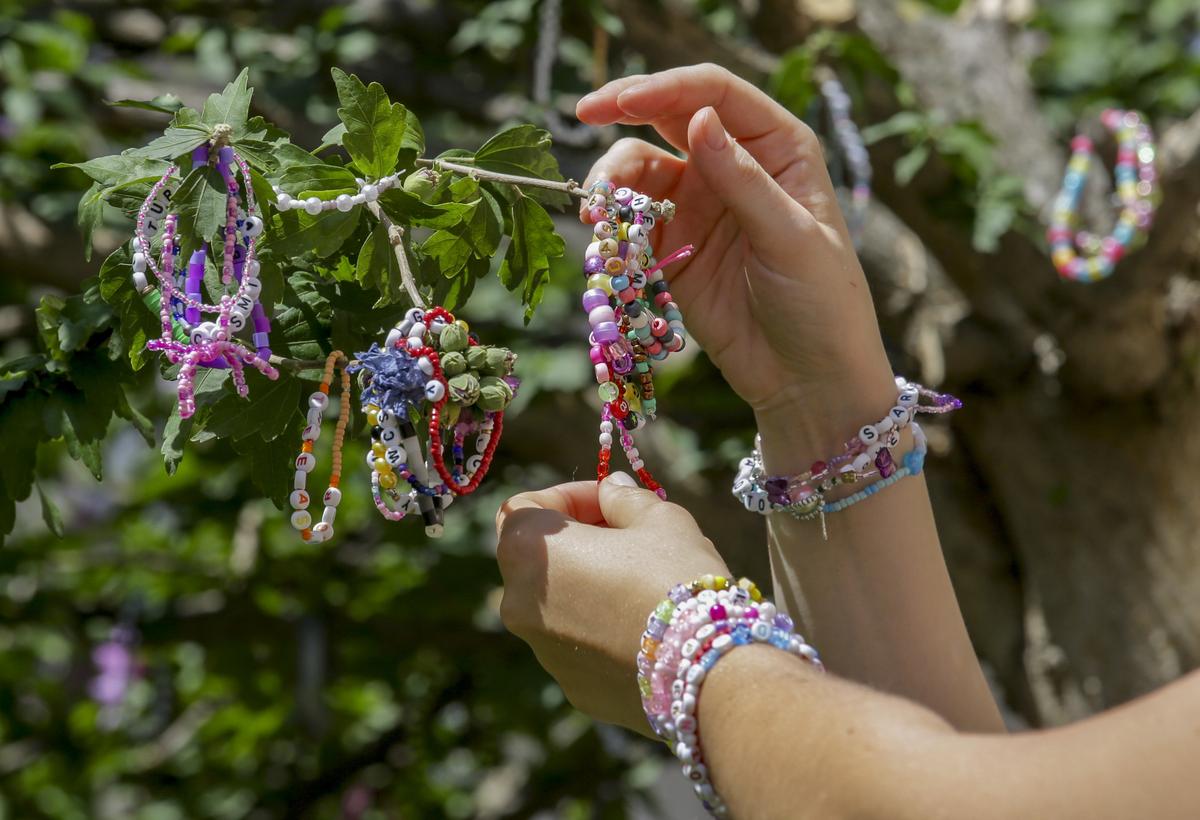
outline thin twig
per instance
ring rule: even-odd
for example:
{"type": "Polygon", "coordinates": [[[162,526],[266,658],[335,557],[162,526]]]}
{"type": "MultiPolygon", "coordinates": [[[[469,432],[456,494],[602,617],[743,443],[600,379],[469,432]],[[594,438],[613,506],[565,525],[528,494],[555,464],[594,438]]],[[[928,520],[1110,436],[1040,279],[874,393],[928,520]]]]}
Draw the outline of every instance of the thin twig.
{"type": "Polygon", "coordinates": [[[580,198],[586,198],[589,193],[573,180],[567,180],[562,182],[495,172],[438,159],[419,158],[417,162],[422,165],[463,174],[473,178],[530,187],[536,187],[558,191],[580,198]]]}
{"type": "Polygon", "coordinates": [[[418,290],[403,243],[403,229],[391,221],[379,206],[377,202],[367,202],[366,206],[384,227],[387,232],[389,242],[392,246],[399,266],[403,285],[413,304],[423,310],[427,307],[418,290]]]}

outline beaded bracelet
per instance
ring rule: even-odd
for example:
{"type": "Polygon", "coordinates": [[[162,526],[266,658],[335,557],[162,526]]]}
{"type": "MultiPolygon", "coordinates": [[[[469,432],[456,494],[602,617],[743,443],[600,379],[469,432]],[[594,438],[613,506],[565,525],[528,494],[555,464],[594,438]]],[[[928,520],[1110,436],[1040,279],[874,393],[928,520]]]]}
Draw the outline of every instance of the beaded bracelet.
{"type": "Polygon", "coordinates": [[[177,215],[168,212],[173,191],[171,183],[179,168],[172,164],[150,190],[137,215],[131,278],[148,307],[159,312],[161,320],[161,338],[147,342],[147,349],[164,352],[169,362],[181,365],[178,378],[178,405],[181,418],[188,418],[196,411],[193,384],[198,367],[229,368],[237,394],[244,397],[249,393],[242,367],[249,364],[274,381],[279,373],[270,363],[269,319],[258,300],[261,290],[255,245],[264,225],[256,213],[249,166],[231,147],[210,142],[196,148],[191,155],[194,169],[213,161],[226,184],[226,219],[220,279],[227,289],[217,304],[204,303],[201,288],[208,251],[203,246],[191,254],[181,286],[175,270],[180,249],[177,215]],[[252,318],[254,330],[252,340],[256,350],[252,351],[234,338],[252,318]],[[161,228],[162,232],[160,263],[155,263],[151,242],[161,228]],[[147,269],[157,279],[158,289],[151,286],[146,277],[147,269]],[[238,196],[244,192],[245,212],[239,211],[238,196]],[[205,313],[216,314],[215,321],[201,321],[205,313]],[[231,293],[227,288],[236,281],[237,287],[231,293]],[[241,173],[242,185],[238,184],[236,172],[241,173]]]}
{"type": "Polygon", "coordinates": [[[860,132],[850,115],[851,99],[833,71],[823,67],[818,67],[819,89],[827,109],[838,151],[835,155],[848,168],[850,180],[850,191],[848,207],[844,207],[847,224],[852,240],[856,247],[860,245],[871,195],[872,166],[860,132]]]}
{"type": "Polygon", "coordinates": [[[676,208],[669,200],[657,202],[626,187],[616,188],[608,180],[598,180],[589,188],[585,214],[594,227],[594,240],[585,251],[584,274],[588,283],[581,302],[591,325],[590,354],[600,398],[603,403],[597,473],[600,480],[608,475],[615,432],[631,466],[643,485],[665,498],[666,492],[645,467],[630,432],[657,415],[651,364],[685,348],[686,333],[679,308],[673,300],[662,272],[667,265],[689,257],[694,249],[690,244],[656,261],[648,240],[658,220],[670,221],[676,208]],[[654,307],[663,315],[654,316],[654,307]]]}
{"type": "Polygon", "coordinates": [[[464,323],[442,307],[425,310],[414,308],[389,332],[382,347],[376,344],[356,356],[350,371],[360,372],[363,383],[362,406],[372,428],[373,447],[367,458],[375,507],[389,521],[400,521],[413,512],[420,512],[428,535],[436,538],[443,533],[442,513],[454,497],[474,492],[487,474],[503,432],[503,411],[514,396],[520,381],[512,375],[517,357],[506,348],[483,346],[464,323]],[[423,414],[428,435],[428,459],[420,441],[413,417],[423,414]],[[465,438],[477,432],[476,454],[466,458],[465,438]],[[401,480],[410,487],[406,499],[397,489],[401,480]],[[452,459],[446,463],[446,450],[452,459]]]}
{"type": "Polygon", "coordinates": [[[1075,233],[1080,199],[1094,150],[1092,139],[1080,133],[1071,141],[1072,155],[1068,163],[1062,187],[1056,198],[1047,237],[1050,244],[1052,262],[1062,277],[1076,281],[1091,282],[1110,276],[1116,264],[1136,241],[1144,237],[1151,224],[1160,197],[1156,186],[1155,149],[1151,130],[1137,112],[1108,108],[1101,114],[1101,123],[1115,135],[1118,145],[1115,170],[1116,198],[1122,204],[1113,233],[1101,239],[1086,231],[1075,233]]]}
{"type": "Polygon", "coordinates": [[[648,721],[657,735],[665,741],[683,765],[683,771],[706,810],[715,817],[726,817],[729,811],[712,786],[702,753],[696,711],[701,685],[720,659],[737,647],[759,642],[789,652],[824,670],[816,650],[793,632],[793,621],[761,596],[753,582],[743,578],[735,584],[720,576],[705,576],[687,585],[676,585],[650,615],[638,657],[639,684],[648,721]],[[652,663],[649,677],[641,671],[652,663]]]}
{"type": "Polygon", "coordinates": [[[342,468],[342,451],[345,431],[350,418],[351,398],[351,383],[344,354],[338,349],[327,356],[321,383],[317,391],[310,395],[307,424],[302,433],[302,449],[296,460],[293,490],[289,500],[294,511],[291,516],[291,522],[304,540],[318,543],[331,539],[334,533],[333,526],[341,499],[340,481],[342,468]],[[328,399],[334,368],[341,365],[341,387],[340,406],[331,455],[331,474],[328,487],[323,496],[324,510],[320,521],[313,525],[312,515],[308,511],[310,500],[306,485],[308,474],[315,468],[317,461],[312,449],[320,437],[323,415],[329,403],[328,399]]]}
{"type": "Polygon", "coordinates": [[[747,509],[765,515],[784,509],[800,520],[808,520],[844,509],[878,492],[875,488],[853,496],[850,503],[826,502],[825,495],[839,486],[850,485],[875,477],[888,482],[884,487],[889,486],[902,478],[919,473],[925,458],[925,436],[920,432],[915,449],[904,457],[902,466],[898,468],[890,451],[900,442],[900,432],[911,424],[916,413],[942,414],[961,408],[961,401],[948,394],[942,394],[897,377],[898,403],[879,422],[862,426],[855,437],[846,442],[842,453],[826,460],[813,463],[809,470],[796,476],[767,477],[760,448],[757,444],[750,456],[742,460],[731,491],[747,509]],[[929,399],[929,404],[919,404],[922,398],[929,399]]]}

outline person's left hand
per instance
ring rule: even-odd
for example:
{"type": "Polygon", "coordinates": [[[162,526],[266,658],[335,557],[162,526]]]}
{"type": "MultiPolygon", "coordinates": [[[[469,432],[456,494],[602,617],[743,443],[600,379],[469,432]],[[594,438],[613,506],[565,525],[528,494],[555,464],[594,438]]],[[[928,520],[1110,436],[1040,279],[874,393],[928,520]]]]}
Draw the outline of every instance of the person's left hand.
{"type": "Polygon", "coordinates": [[[502,506],[497,516],[497,555],[505,586],[500,613],[507,628],[531,645],[539,662],[558,682],[571,704],[595,718],[651,734],[641,709],[636,680],[636,657],[648,616],[670,587],[708,573],[729,575],[724,562],[687,511],[636,485],[630,476],[616,472],[603,482],[575,482],[514,496],[502,506]]]}

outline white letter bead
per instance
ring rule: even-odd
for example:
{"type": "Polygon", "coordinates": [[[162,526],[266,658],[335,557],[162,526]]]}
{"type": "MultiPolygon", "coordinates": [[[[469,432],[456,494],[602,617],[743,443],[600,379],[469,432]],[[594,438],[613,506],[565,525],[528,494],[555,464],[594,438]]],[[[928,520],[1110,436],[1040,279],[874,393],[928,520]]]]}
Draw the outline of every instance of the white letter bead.
{"type": "Polygon", "coordinates": [[[297,489],[289,496],[290,503],[294,510],[303,510],[308,508],[310,502],[310,498],[307,492],[302,489],[297,489]]]}
{"type": "Polygon", "coordinates": [[[149,285],[147,278],[144,272],[135,270],[132,275],[132,277],[136,290],[140,293],[144,292],[148,289],[149,285]]]}
{"type": "Polygon", "coordinates": [[[473,476],[480,468],[483,460],[481,455],[476,454],[468,458],[465,463],[466,471],[473,476]]]}
{"type": "Polygon", "coordinates": [[[312,536],[311,541],[319,543],[329,540],[333,535],[333,529],[332,524],[323,521],[317,523],[312,529],[312,536]]]}
{"type": "Polygon", "coordinates": [[[147,268],[147,259],[144,253],[140,252],[134,252],[132,259],[132,270],[136,272],[144,272],[147,268]]]}
{"type": "Polygon", "coordinates": [[[689,657],[695,654],[699,650],[700,642],[694,638],[686,640],[680,649],[681,656],[685,657],[689,657]]]}
{"type": "Polygon", "coordinates": [[[758,606],[760,620],[771,621],[777,613],[777,609],[775,605],[769,601],[763,601],[758,606]]]}
{"type": "Polygon", "coordinates": [[[906,425],[911,419],[910,411],[906,408],[898,405],[892,408],[889,415],[896,425],[906,425]]]}
{"type": "Polygon", "coordinates": [[[433,376],[434,368],[432,362],[428,357],[423,356],[418,359],[418,368],[427,376],[433,376]]]}
{"type": "Polygon", "coordinates": [[[423,337],[428,329],[423,321],[417,321],[411,328],[409,333],[410,337],[423,337]]]}
{"type": "Polygon", "coordinates": [[[400,433],[398,429],[394,427],[388,427],[383,429],[380,435],[380,439],[383,444],[390,446],[398,443],[401,439],[400,433]]]}
{"type": "Polygon", "coordinates": [[[895,426],[890,414],[874,425],[875,430],[881,435],[891,430],[895,426]]]}
{"type": "Polygon", "coordinates": [[[447,492],[441,496],[443,509],[449,507],[453,501],[457,497],[451,492],[447,492]]]}
{"type": "Polygon", "coordinates": [[[307,472],[300,470],[296,470],[294,476],[294,489],[305,489],[307,480],[307,472]]]}
{"type": "MultiPolygon", "coordinates": [[[[686,715],[694,715],[697,703],[695,695],[686,691],[679,700],[682,706],[682,712],[686,715]]],[[[681,731],[694,731],[694,729],[681,729],[681,731]]]]}
{"type": "Polygon", "coordinates": [[[706,672],[705,667],[698,665],[693,665],[686,671],[685,680],[689,683],[699,683],[704,679],[706,672]]]}
{"type": "Polygon", "coordinates": [[[861,454],[853,460],[852,464],[855,471],[861,473],[866,470],[871,462],[871,456],[868,454],[861,454]]]}
{"type": "Polygon", "coordinates": [[[315,468],[316,460],[313,454],[309,453],[300,453],[297,457],[295,464],[297,470],[305,472],[310,472],[315,468]]]}
{"type": "Polygon", "coordinates": [[[699,628],[695,634],[695,639],[702,643],[715,633],[716,629],[711,623],[709,623],[699,628]]]}
{"type": "Polygon", "coordinates": [[[328,405],[328,397],[324,392],[316,391],[309,396],[309,406],[313,409],[324,411],[328,405]]]}
{"type": "Polygon", "coordinates": [[[318,439],[320,434],[320,425],[308,424],[302,431],[302,441],[314,441],[318,439]]]}
{"type": "Polygon", "coordinates": [[[904,390],[899,394],[898,401],[898,405],[905,407],[912,407],[918,403],[919,395],[916,391],[910,390],[904,390]]]}
{"type": "Polygon", "coordinates": [[[403,334],[399,328],[394,328],[388,332],[385,342],[385,348],[392,348],[396,346],[403,337],[403,334]]]}
{"type": "Polygon", "coordinates": [[[435,380],[431,380],[426,384],[425,391],[425,395],[428,400],[432,402],[439,402],[445,395],[445,386],[442,382],[435,380]]]}
{"type": "Polygon", "coordinates": [[[382,426],[394,426],[397,422],[396,414],[392,410],[385,408],[381,408],[377,413],[378,423],[382,426]]]}
{"type": "Polygon", "coordinates": [[[732,637],[727,634],[722,634],[714,639],[712,643],[712,649],[719,651],[723,651],[728,646],[732,643],[732,637]]]}
{"type": "Polygon", "coordinates": [[[305,510],[297,510],[292,514],[291,519],[292,526],[299,530],[307,529],[312,523],[312,515],[305,510]]]}
{"type": "Polygon", "coordinates": [[[772,627],[767,623],[761,620],[755,622],[751,627],[750,631],[752,637],[755,641],[762,642],[766,641],[770,638],[772,631],[772,627]]]}
{"type": "Polygon", "coordinates": [[[861,442],[868,445],[874,442],[878,439],[878,433],[873,425],[866,425],[861,428],[858,433],[858,436],[861,442]]]}
{"type": "Polygon", "coordinates": [[[671,692],[673,699],[681,699],[685,691],[685,682],[681,680],[673,680],[671,692]]]}
{"type": "Polygon", "coordinates": [[[338,507],[340,503],[342,496],[340,489],[333,487],[328,487],[323,497],[323,503],[330,507],[338,507]]]}
{"type": "Polygon", "coordinates": [[[243,282],[244,293],[253,300],[257,300],[261,293],[262,287],[261,282],[258,278],[247,276],[243,282]]]}
{"type": "Polygon", "coordinates": [[[326,506],[322,514],[322,522],[332,526],[336,518],[337,508],[333,506],[326,506]]]}
{"type": "Polygon", "coordinates": [[[650,209],[652,200],[646,194],[636,194],[629,203],[632,210],[636,212],[644,212],[650,209]]]}
{"type": "Polygon", "coordinates": [[[228,330],[234,333],[240,333],[245,327],[248,319],[244,313],[234,310],[229,316],[228,330]]]}
{"type": "Polygon", "coordinates": [[[388,464],[394,467],[403,464],[407,463],[407,452],[402,446],[390,446],[385,453],[385,458],[388,464]]]}
{"type": "Polygon", "coordinates": [[[697,723],[694,717],[690,715],[684,715],[676,720],[676,728],[678,732],[685,733],[694,734],[697,727],[697,723]]]}
{"type": "Polygon", "coordinates": [[[718,597],[715,591],[706,589],[700,592],[695,599],[699,605],[706,607],[712,606],[713,604],[717,603],[718,597]]]}

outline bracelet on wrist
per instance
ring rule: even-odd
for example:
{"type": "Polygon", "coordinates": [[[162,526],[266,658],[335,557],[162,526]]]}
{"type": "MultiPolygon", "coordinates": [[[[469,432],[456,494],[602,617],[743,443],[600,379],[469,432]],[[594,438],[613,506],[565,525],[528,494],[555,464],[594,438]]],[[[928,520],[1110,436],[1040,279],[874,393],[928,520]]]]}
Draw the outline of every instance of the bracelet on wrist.
{"type": "Polygon", "coordinates": [[[845,509],[908,476],[920,474],[928,446],[923,432],[913,420],[918,413],[941,414],[961,408],[961,401],[950,395],[937,392],[897,377],[897,403],[879,422],[862,426],[856,435],[844,444],[843,452],[827,459],[814,462],[808,471],[795,476],[769,476],[765,469],[760,441],[749,457],[742,460],[732,486],[732,493],[748,510],[762,514],[785,511],[800,520],[810,520],[845,509]],[[907,428],[912,428],[914,448],[903,456],[898,464],[891,451],[900,444],[900,433],[907,428]],[[848,487],[872,479],[878,479],[862,490],[840,500],[828,500],[827,496],[838,487],[848,487]]]}
{"type": "Polygon", "coordinates": [[[667,597],[650,614],[637,659],[639,689],[650,726],[683,764],[683,771],[707,811],[715,817],[727,817],[729,811],[712,786],[701,748],[697,708],[700,690],[708,674],[724,656],[737,647],[756,643],[769,645],[802,658],[822,672],[824,668],[815,649],[794,633],[792,620],[763,597],[754,582],[744,578],[736,581],[720,576],[705,575],[689,584],[673,586],[667,597]]]}

